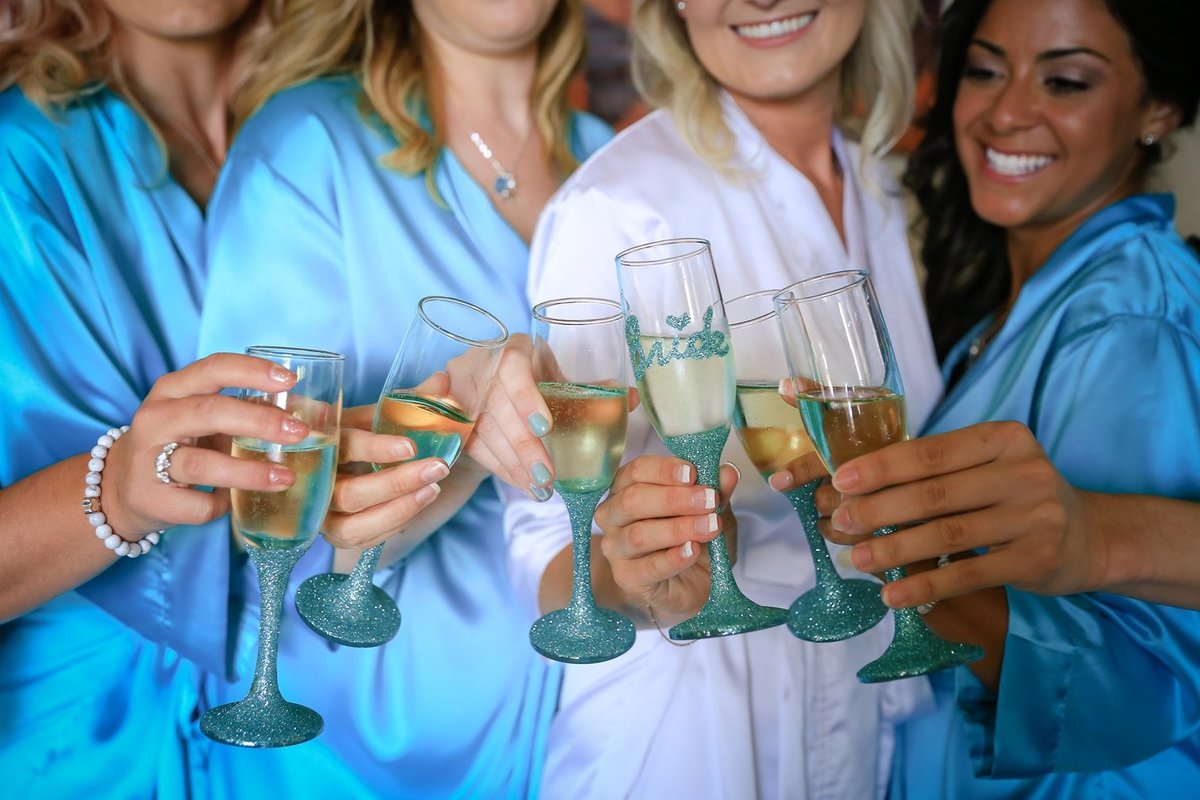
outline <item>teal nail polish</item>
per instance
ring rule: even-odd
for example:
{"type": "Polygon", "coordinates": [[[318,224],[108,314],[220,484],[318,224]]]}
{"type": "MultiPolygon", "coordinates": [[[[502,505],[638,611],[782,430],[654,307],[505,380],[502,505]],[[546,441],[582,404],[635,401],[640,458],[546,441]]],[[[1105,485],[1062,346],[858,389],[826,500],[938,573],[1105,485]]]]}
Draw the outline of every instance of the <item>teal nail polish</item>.
{"type": "Polygon", "coordinates": [[[545,486],[551,482],[552,478],[550,471],[543,462],[536,462],[530,470],[534,483],[540,486],[545,486]]]}
{"type": "Polygon", "coordinates": [[[530,428],[533,433],[540,438],[546,434],[550,428],[549,420],[544,415],[539,412],[534,412],[529,415],[527,419],[530,428]]]}

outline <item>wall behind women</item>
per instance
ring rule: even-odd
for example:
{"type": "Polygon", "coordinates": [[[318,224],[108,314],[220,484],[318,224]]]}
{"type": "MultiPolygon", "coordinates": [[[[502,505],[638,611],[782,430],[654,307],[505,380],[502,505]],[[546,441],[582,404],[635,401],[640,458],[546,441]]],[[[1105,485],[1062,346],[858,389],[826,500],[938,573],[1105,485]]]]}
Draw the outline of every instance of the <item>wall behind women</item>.
{"type": "Polygon", "coordinates": [[[1178,132],[1171,139],[1177,149],[1159,168],[1151,182],[1153,188],[1175,192],[1177,199],[1177,222],[1180,233],[1185,236],[1200,235],[1200,130],[1192,129],[1178,132]]]}

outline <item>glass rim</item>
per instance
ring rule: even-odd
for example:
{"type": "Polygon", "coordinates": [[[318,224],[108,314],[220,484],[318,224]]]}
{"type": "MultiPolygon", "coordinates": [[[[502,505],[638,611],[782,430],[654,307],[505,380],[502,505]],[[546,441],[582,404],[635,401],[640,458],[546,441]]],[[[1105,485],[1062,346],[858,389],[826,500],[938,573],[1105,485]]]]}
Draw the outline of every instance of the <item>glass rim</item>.
{"type": "Polygon", "coordinates": [[[255,356],[284,356],[296,358],[303,358],[316,361],[326,360],[331,361],[345,361],[345,356],[339,352],[318,349],[281,345],[252,345],[245,348],[245,354],[255,356]]]}
{"type": "Polygon", "coordinates": [[[417,305],[417,313],[429,326],[443,335],[457,342],[471,346],[490,348],[500,347],[507,343],[510,333],[506,325],[492,313],[473,303],[454,297],[439,295],[430,295],[422,298],[417,305]],[[498,327],[500,335],[494,338],[486,339],[477,339],[450,331],[430,318],[425,309],[426,303],[446,303],[475,311],[490,320],[498,327]]]}
{"type": "Polygon", "coordinates": [[[729,300],[723,301],[725,307],[727,323],[730,329],[737,328],[759,323],[777,315],[774,300],[783,290],[773,289],[765,289],[742,294],[729,300]],[[772,310],[756,316],[734,322],[728,320],[729,316],[728,311],[729,306],[740,300],[762,296],[770,296],[772,300],[772,310]]]}
{"type": "Polygon", "coordinates": [[[824,299],[857,287],[867,282],[869,274],[862,270],[842,270],[811,277],[792,283],[780,290],[773,298],[773,302],[776,307],[786,304],[793,304],[824,299]],[[801,296],[794,296],[795,290],[806,285],[814,285],[828,281],[835,278],[848,278],[852,276],[853,280],[840,284],[833,288],[801,296]],[[788,297],[783,296],[789,294],[793,295],[788,297]]]}
{"type": "Polygon", "coordinates": [[[711,244],[709,240],[697,237],[679,237],[647,242],[630,247],[618,253],[615,260],[620,264],[629,267],[640,267],[659,266],[692,258],[706,251],[711,251],[711,244]],[[667,257],[662,257],[645,260],[631,261],[628,257],[640,252],[669,245],[695,245],[692,249],[678,255],[667,257]]]}
{"type": "Polygon", "coordinates": [[[616,301],[605,298],[579,296],[552,299],[540,302],[533,306],[532,313],[536,321],[550,324],[567,325],[588,325],[609,323],[620,320],[624,315],[621,305],[616,301]],[[562,305],[581,305],[588,304],[605,306],[615,309],[615,313],[605,316],[574,319],[557,317],[547,314],[546,310],[552,307],[562,305]]]}

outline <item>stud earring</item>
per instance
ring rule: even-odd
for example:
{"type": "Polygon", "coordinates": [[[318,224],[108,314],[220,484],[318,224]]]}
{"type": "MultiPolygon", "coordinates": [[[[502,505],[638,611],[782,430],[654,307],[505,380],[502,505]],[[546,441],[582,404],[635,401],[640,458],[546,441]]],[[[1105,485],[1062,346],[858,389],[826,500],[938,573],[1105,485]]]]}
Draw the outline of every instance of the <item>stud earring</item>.
{"type": "Polygon", "coordinates": [[[1142,143],[1147,147],[1152,147],[1158,142],[1158,138],[1154,133],[1150,133],[1143,136],[1142,143]]]}
{"type": "Polygon", "coordinates": [[[683,0],[679,0],[675,5],[677,12],[681,14],[685,11],[686,4],[683,0]]]}

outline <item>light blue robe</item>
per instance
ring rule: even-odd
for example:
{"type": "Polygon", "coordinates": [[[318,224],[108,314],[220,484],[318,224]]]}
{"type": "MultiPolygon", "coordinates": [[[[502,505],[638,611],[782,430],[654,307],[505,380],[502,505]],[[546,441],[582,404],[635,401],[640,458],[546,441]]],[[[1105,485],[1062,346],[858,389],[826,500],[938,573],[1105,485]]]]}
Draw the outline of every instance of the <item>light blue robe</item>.
{"type": "MultiPolygon", "coordinates": [[[[13,88],[0,95],[0,408],[0,486],[6,486],[61,459],[90,449],[107,428],[128,423],[155,379],[195,358],[203,270],[203,212],[165,170],[159,147],[142,119],[116,95],[101,90],[50,119],[13,88]]],[[[209,529],[169,530],[158,547],[137,560],[122,559],[91,581],[0,627],[0,792],[12,797],[145,796],[182,796],[199,682],[198,669],[180,657],[220,670],[224,652],[228,559],[195,557],[214,539],[228,539],[223,520],[209,529]]],[[[88,530],[80,530],[78,548],[102,547],[88,530]]]]}
{"type": "MultiPolygon", "coordinates": [[[[423,177],[408,177],[381,167],[378,159],[396,146],[391,135],[363,122],[355,106],[358,84],[347,79],[325,79],[273,98],[240,134],[211,207],[209,234],[211,277],[202,324],[202,351],[236,350],[253,343],[280,343],[336,350],[347,354],[346,405],[374,404],[419,298],[442,293],[476,302],[500,317],[514,332],[528,330],[529,313],[524,290],[529,248],[449,151],[443,151],[434,175],[444,206],[432,200],[423,177]]],[[[416,798],[528,796],[536,790],[547,727],[555,706],[560,672],[534,653],[527,642],[528,621],[516,606],[505,570],[501,507],[493,487],[487,483],[458,515],[395,567],[380,571],[375,580],[398,602],[404,621],[396,638],[380,648],[338,648],[307,628],[295,612],[292,596],[299,581],[330,569],[332,549],[321,538],[297,567],[289,589],[280,641],[279,681],[285,698],[314,707],[325,719],[325,732],[315,741],[282,751],[253,752],[218,746],[210,753],[209,775],[215,796],[311,796],[416,798]]],[[[248,568],[243,636],[238,646],[239,682],[212,685],[212,703],[228,701],[244,694],[253,666],[259,604],[252,569],[248,568]]],[[[582,159],[611,135],[603,123],[576,115],[570,144],[582,159]]]]}
{"type": "MultiPolygon", "coordinates": [[[[1079,488],[1110,493],[1148,493],[1200,501],[1200,262],[1173,231],[1174,200],[1168,195],[1141,195],[1110,206],[1086,221],[1026,284],[1001,331],[940,406],[925,431],[932,434],[983,421],[1012,419],[1027,423],[1065,477],[1079,488]]],[[[1200,788],[1200,613],[1102,593],[1048,598],[1008,588],[1009,622],[999,694],[984,688],[965,667],[935,676],[939,712],[905,725],[892,793],[896,800],[940,798],[1046,800],[1195,797],[1200,788]]],[[[967,343],[991,322],[985,319],[948,355],[947,372],[965,355],[967,343]]]]}

